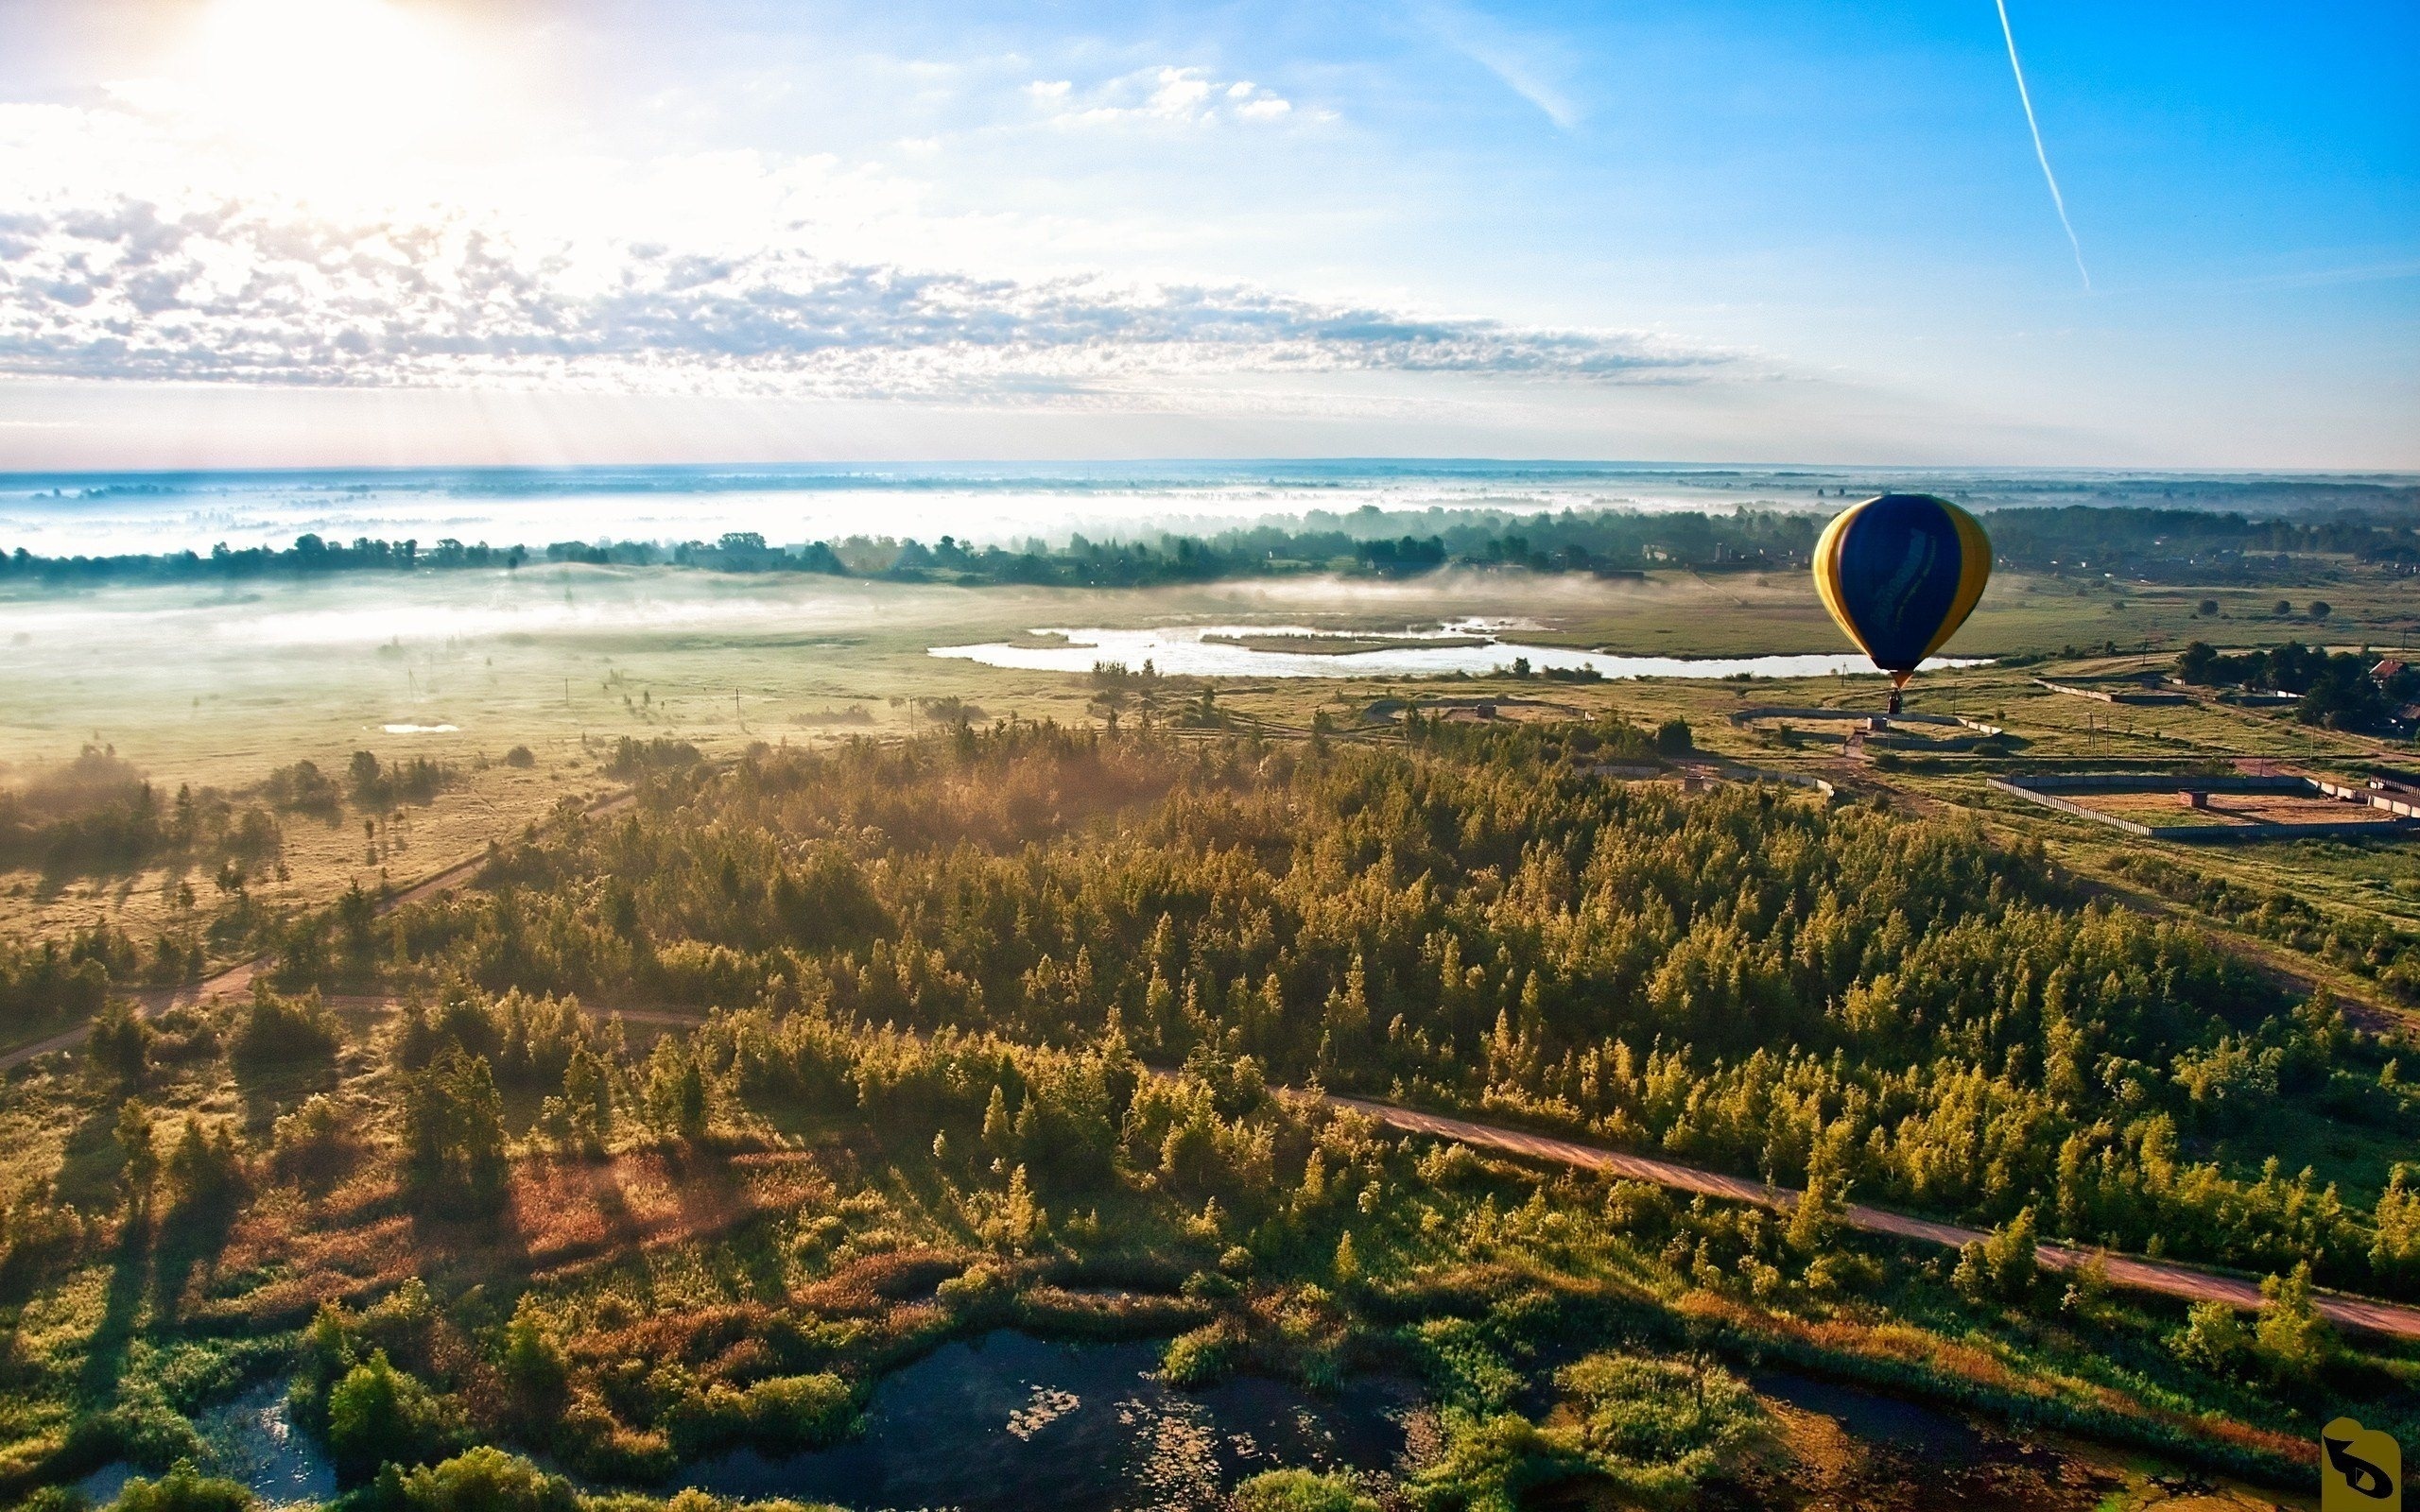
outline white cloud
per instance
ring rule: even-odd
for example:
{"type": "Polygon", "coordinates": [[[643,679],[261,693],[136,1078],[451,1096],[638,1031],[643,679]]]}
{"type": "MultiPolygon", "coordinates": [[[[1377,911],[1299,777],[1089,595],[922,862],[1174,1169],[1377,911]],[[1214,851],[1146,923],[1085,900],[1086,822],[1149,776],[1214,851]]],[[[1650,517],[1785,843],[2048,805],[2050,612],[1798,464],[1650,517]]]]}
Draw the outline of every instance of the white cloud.
{"type": "MultiPolygon", "coordinates": [[[[1221,283],[1136,283],[1066,269],[1007,278],[975,252],[998,232],[922,215],[911,185],[827,161],[725,153],[650,163],[556,162],[389,201],[297,194],[275,178],[195,152],[122,111],[0,110],[0,374],[26,377],[362,387],[509,387],[626,392],[1047,398],[1234,374],[1444,372],[1605,383],[1679,383],[1740,372],[1728,355],[1640,333],[1526,328],[1221,283]]],[[[1283,114],[1288,102],[1243,80],[1219,84],[1190,69],[1132,76],[1132,105],[1072,104],[1199,123],[1214,112],[1283,114]]]]}
{"type": "Polygon", "coordinates": [[[508,231],[459,220],[365,227],[265,215],[241,204],[182,212],[127,199],[46,216],[10,215],[0,223],[0,371],[28,376],[361,386],[501,383],[655,391],[767,391],[860,396],[959,395],[1025,386],[1057,390],[1165,375],[1229,372],[1442,371],[1607,381],[1673,381],[1703,377],[1725,365],[1720,356],[1630,334],[1523,330],[1488,320],[1426,318],[1386,309],[1311,301],[1246,286],[1132,285],[1086,275],[1025,282],[828,260],[803,249],[720,254],[626,243],[598,247],[515,242],[508,231]]]}
{"type": "Polygon", "coordinates": [[[1554,77],[1560,70],[1553,48],[1543,41],[1518,33],[1487,14],[1441,1],[1421,6],[1416,13],[1442,41],[1481,66],[1565,131],[1576,129],[1585,114],[1554,77]]]}
{"type": "Polygon", "coordinates": [[[1026,86],[1046,123],[1067,127],[1168,126],[1206,127],[1225,122],[1270,122],[1289,114],[1292,103],[1248,80],[1219,81],[1201,68],[1169,65],[1134,71],[1079,93],[1070,81],[1036,82],[1026,86]]]}

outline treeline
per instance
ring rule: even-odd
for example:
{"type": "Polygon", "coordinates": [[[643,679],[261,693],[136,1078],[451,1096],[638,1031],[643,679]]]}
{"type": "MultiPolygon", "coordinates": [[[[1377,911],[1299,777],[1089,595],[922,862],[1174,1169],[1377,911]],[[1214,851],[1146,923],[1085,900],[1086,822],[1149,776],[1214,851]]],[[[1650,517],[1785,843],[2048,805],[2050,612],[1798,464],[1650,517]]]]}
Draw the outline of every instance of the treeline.
{"type": "MultiPolygon", "coordinates": [[[[1063,545],[976,546],[944,535],[938,542],[861,537],[793,546],[770,545],[760,532],[732,532],[716,541],[669,544],[557,542],[541,549],[440,542],[436,549],[364,538],[345,546],[303,535],[293,547],[44,558],[21,549],[0,558],[0,580],[60,586],[104,582],[171,582],[315,577],[338,573],[513,568],[534,561],[635,566],[672,565],[732,573],[786,573],[957,583],[1134,587],[1332,570],[1401,576],[1456,566],[1629,574],[1663,564],[1707,569],[1802,565],[1822,522],[1813,516],[1746,510],[1732,514],[1544,513],[1524,521],[1485,514],[1416,535],[1372,535],[1370,521],[1357,529],[1241,528],[1207,537],[1166,535],[1151,540],[1096,541],[1078,535],[1063,545]]],[[[1407,522],[1434,525],[1426,515],[1407,522]]]]}
{"type": "Polygon", "coordinates": [[[419,757],[383,762],[370,750],[354,751],[340,782],[306,759],[271,771],[250,802],[214,787],[182,784],[168,796],[112,749],[87,746],[75,761],[40,774],[22,786],[0,788],[0,870],[25,867],[53,880],[84,875],[122,875],[155,866],[191,866],[216,872],[220,892],[239,892],[252,873],[278,864],[285,846],[279,813],[302,813],[335,822],[347,798],[365,815],[379,815],[405,803],[426,804],[460,779],[452,765],[419,757]]]}
{"type": "MultiPolygon", "coordinates": [[[[1821,514],[1742,508],[1728,512],[1566,511],[1520,516],[1487,510],[1387,513],[1374,507],[1347,516],[1249,526],[1207,535],[1165,534],[1135,540],[974,545],[944,535],[937,541],[860,537],[784,546],[753,531],[681,543],[561,541],[541,548],[357,540],[347,546],[305,534],[292,547],[47,558],[21,549],[0,558],[0,580],[62,587],[87,583],[305,578],[338,573],[513,568],[533,562],[681,566],[729,573],[786,573],[975,584],[1143,587],[1325,570],[1393,577],[1455,567],[1627,575],[1662,567],[1727,571],[1805,567],[1824,520],[1821,514]]],[[[2077,506],[1996,509],[1985,519],[2000,561],[2022,569],[2211,583],[2304,580],[2315,572],[2305,558],[2317,554],[2407,569],[2420,566],[2420,533],[2386,519],[2271,520],[2182,509],[2077,506]]]]}
{"type": "Polygon", "coordinates": [[[2176,662],[2177,677],[2190,684],[2297,694],[2296,717],[2300,723],[2357,731],[2377,730],[2390,725],[2399,705],[2420,697],[2420,669],[2403,665],[2382,680],[2371,676],[2377,658],[2354,652],[2335,652],[2290,642],[2276,647],[2227,654],[2199,641],[2190,643],[2176,662]]]}
{"type": "Polygon", "coordinates": [[[2308,579],[2311,571],[2291,561],[2294,557],[2335,556],[2409,570],[2420,565],[2420,530],[2390,514],[2344,513],[2329,519],[2282,518],[2192,509],[2078,506],[2056,507],[1995,508],[1982,518],[1999,560],[2023,568],[2196,583],[2261,582],[2308,579]]]}
{"type": "Polygon", "coordinates": [[[307,577],[351,572],[516,568],[530,558],[525,546],[493,547],[483,542],[470,546],[449,538],[424,551],[416,540],[393,541],[361,537],[348,545],[305,533],[290,548],[215,546],[206,554],[191,551],[46,558],[20,548],[0,557],[0,584],[15,580],[57,587],[109,581],[220,581],[280,577],[307,577]]]}
{"type": "Polygon", "coordinates": [[[1695,796],[1587,776],[1598,752],[1647,753],[1655,735],[1608,720],[1584,727],[1416,730],[1414,750],[1276,748],[1238,740],[1186,744],[1022,725],[819,754],[760,751],[721,776],[695,768],[653,780],[641,808],[499,849],[479,891],[294,935],[280,970],[290,987],[389,975],[620,1003],[755,1008],[835,1024],[970,1030],[1077,1048],[1113,1039],[1157,1064],[1202,1054],[1249,1057],[1270,1077],[1513,1113],[1795,1185],[1998,1224],[2032,1208],[2048,1232],[2253,1266],[2309,1257],[2325,1278],[2408,1288],[2398,1265],[2373,1259],[2385,1228],[2317,1173],[2223,1167],[2196,1153],[2203,1139],[2242,1131],[2247,1113],[2420,1134],[2420,1094],[2323,1002],[2299,1006],[2190,927],[2078,902],[2035,845],[1996,846],[1965,822],[1903,818],[1753,787],[1695,796]]]}
{"type": "Polygon", "coordinates": [[[283,832],[269,810],[256,804],[238,805],[219,790],[181,785],[173,796],[164,796],[135,768],[108,748],[86,746],[76,760],[19,788],[0,788],[0,869],[28,867],[50,877],[127,872],[180,857],[210,867],[242,869],[273,860],[283,851],[283,832]]]}
{"type": "Polygon", "coordinates": [[[2323,908],[2301,896],[2203,873],[2144,850],[2119,853],[2112,862],[2118,871],[2175,902],[2185,903],[2235,928],[2273,940],[2377,981],[2407,1002],[2420,1005],[2420,931],[2402,928],[2387,916],[2369,912],[2323,908]]]}

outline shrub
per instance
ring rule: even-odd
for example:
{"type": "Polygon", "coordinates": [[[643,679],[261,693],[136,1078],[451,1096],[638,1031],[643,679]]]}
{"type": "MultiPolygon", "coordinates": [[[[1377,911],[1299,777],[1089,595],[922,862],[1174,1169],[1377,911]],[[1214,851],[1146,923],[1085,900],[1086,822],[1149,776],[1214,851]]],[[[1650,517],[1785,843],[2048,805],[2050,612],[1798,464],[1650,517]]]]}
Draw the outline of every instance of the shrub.
{"type": "Polygon", "coordinates": [[[1161,1373],[1168,1383],[1184,1389],[1210,1385],[1233,1373],[1243,1356],[1245,1341],[1239,1327],[1231,1320],[1223,1318],[1176,1336],[1164,1349],[1161,1373]]]}
{"type": "Polygon", "coordinates": [[[86,1040],[89,1062],[123,1088],[140,1087],[145,1078],[154,1035],[152,1028],[134,1013],[130,1005],[122,1000],[109,1003],[95,1022],[86,1040]]]}
{"type": "Polygon", "coordinates": [[[168,1062],[215,1058],[221,1048],[218,1030],[210,1018],[192,1006],[180,1005],[153,1016],[148,1022],[151,1030],[150,1054],[155,1062],[168,1062]]]}
{"type": "Polygon", "coordinates": [[[201,1475],[189,1460],[180,1460],[156,1482],[137,1477],[128,1482],[114,1505],[114,1512],[246,1512],[255,1503],[252,1491],[238,1482],[201,1475]]]}
{"type": "Polygon", "coordinates": [[[355,1481],[366,1477],[383,1464],[414,1464],[425,1461],[447,1447],[452,1435],[441,1403],[413,1376],[393,1366],[382,1349],[346,1374],[330,1393],[327,1405],[327,1441],[339,1474],[355,1481]]]}
{"type": "Polygon", "coordinates": [[[270,772],[262,790],[275,807],[285,810],[313,813],[333,816],[340,805],[340,792],[337,784],[323,774],[316,764],[306,759],[270,772]]]}
{"type": "Polygon", "coordinates": [[[525,1294],[505,1332],[498,1369],[511,1411],[527,1429],[542,1433],[560,1417],[568,1386],[570,1367],[565,1352],[531,1302],[532,1298],[525,1294]]]}
{"type": "Polygon", "coordinates": [[[1761,1416],[1752,1392],[1737,1376],[1711,1362],[1665,1360],[1622,1353],[1593,1354],[1557,1372],[1557,1383],[1574,1399],[1582,1418],[1581,1441],[1600,1469],[1641,1489],[1674,1487],[1696,1480],[1714,1468],[1723,1451],[1746,1436],[1761,1416]]]}
{"type": "Polygon", "coordinates": [[[775,1450],[805,1449],[831,1442],[845,1434],[854,1418],[854,1400],[839,1377],[827,1373],[763,1380],[743,1391],[719,1383],[680,1400],[666,1418],[676,1449],[683,1458],[695,1457],[744,1439],[775,1450]]]}
{"type": "Polygon", "coordinates": [[[1296,1468],[1261,1472],[1236,1486],[1233,1501],[1238,1512],[1378,1512],[1379,1503],[1358,1492],[1351,1476],[1340,1472],[1322,1474],[1296,1468]]]}
{"type": "Polygon", "coordinates": [[[406,1079],[403,1100],[406,1183],[419,1198],[434,1205],[475,1211],[493,1211],[505,1197],[509,1162],[502,1100],[486,1056],[467,1055],[458,1048],[449,1051],[426,1070],[406,1079]]]}
{"type": "Polygon", "coordinates": [[[2393,1168],[2389,1183],[2377,1203],[2374,1215],[2376,1237],[2369,1258],[2374,1272],[2382,1280],[2399,1280],[2408,1282],[2420,1278],[2420,1192],[2411,1183],[2414,1168],[2398,1161],[2393,1168]]]}
{"type": "Polygon", "coordinates": [[[2018,1301],[2031,1294],[2038,1277],[2034,1211],[2029,1206],[1985,1239],[1968,1242],[1960,1251],[1960,1259],[1952,1278],[1953,1284],[1970,1302],[2018,1301]]]}
{"type": "Polygon", "coordinates": [[[846,1432],[854,1417],[854,1402],[850,1391],[838,1376],[828,1372],[769,1379],[756,1383],[743,1394],[752,1439],[771,1449],[800,1449],[833,1442],[846,1432]]]}
{"type": "Polygon", "coordinates": [[[526,745],[516,745],[505,754],[503,761],[506,765],[516,768],[529,768],[535,765],[536,759],[531,749],[526,745]]]}
{"type": "Polygon", "coordinates": [[[651,770],[682,769],[697,764],[703,759],[697,747],[685,742],[661,736],[643,742],[625,736],[619,739],[614,754],[606,765],[608,774],[618,779],[631,779],[651,770]]]}
{"type": "Polygon", "coordinates": [[[181,1206],[197,1211],[217,1210],[233,1200],[244,1183],[244,1165],[229,1127],[223,1122],[205,1133],[199,1121],[188,1114],[182,1134],[167,1161],[168,1174],[176,1189],[181,1206]]]}
{"type": "Polygon", "coordinates": [[[380,1512],[575,1512],[579,1502],[570,1483],[562,1477],[546,1473],[527,1460],[489,1446],[481,1446],[440,1464],[403,1472],[389,1466],[368,1499],[380,1512]]]}
{"type": "Polygon", "coordinates": [[[271,1169],[279,1178],[320,1188],[330,1186],[351,1172],[364,1150],[341,1104],[326,1094],[315,1094],[296,1109],[278,1118],[272,1135],[271,1169]]]}
{"type": "Polygon", "coordinates": [[[1415,1478],[1410,1487],[1416,1506],[1461,1512],[1516,1512],[1530,1489],[1587,1472],[1591,1468],[1583,1458],[1515,1413],[1503,1413],[1478,1419],[1458,1410],[1445,1414],[1446,1447],[1443,1455],[1415,1478]]]}
{"type": "Polygon", "coordinates": [[[2252,1354],[2252,1335],[2235,1308],[2224,1302],[2212,1300],[2195,1303],[2188,1311],[2187,1326],[2169,1337],[2169,1347],[2182,1361],[2216,1374],[2233,1374],[2239,1370],[2252,1354]]]}
{"type": "Polygon", "coordinates": [[[285,997],[269,992],[265,981],[255,980],[254,995],[242,1015],[233,1040],[233,1056],[240,1063],[255,1065],[331,1058],[341,1043],[342,1034],[335,1016],[320,1001],[316,991],[298,997],[285,997]]]}

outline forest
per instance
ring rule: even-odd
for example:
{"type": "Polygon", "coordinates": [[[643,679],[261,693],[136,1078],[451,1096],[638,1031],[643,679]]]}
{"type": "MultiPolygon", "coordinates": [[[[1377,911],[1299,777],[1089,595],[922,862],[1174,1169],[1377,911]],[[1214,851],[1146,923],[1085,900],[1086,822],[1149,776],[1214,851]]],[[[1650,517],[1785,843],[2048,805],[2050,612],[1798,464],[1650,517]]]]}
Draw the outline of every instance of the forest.
{"type": "Polygon", "coordinates": [[[642,815],[509,848],[491,861],[485,887],[352,933],[309,919],[285,942],[277,981],[285,989],[358,986],[380,974],[613,1005],[778,1009],[922,1031],[951,1027],[1073,1047],[1115,1032],[1146,1061],[1176,1065],[1197,1051],[1251,1057],[1266,1076],[1443,1106],[1507,1109],[1794,1186],[1847,1187],[1899,1205],[1999,1223],[2031,1207],[2047,1232],[2255,1267],[2300,1255],[2340,1283],[2397,1287],[2405,1263],[2367,1213],[2308,1172],[2229,1172],[2190,1160],[2189,1139],[2286,1097],[2315,1115],[2420,1136],[2420,1102],[2323,1000],[2296,1004],[2189,928],[2079,902],[2034,848],[1996,849],[1970,826],[1822,808],[1761,788],[1695,798],[1585,778],[1573,760],[1653,760],[1648,732],[1602,724],[1552,733],[1431,731],[1439,759],[1113,742],[1047,727],[744,763],[657,826],[642,815]],[[1120,814],[1115,836],[1043,844],[1090,815],[1120,814]]]}
{"type": "MultiPolygon", "coordinates": [[[[728,573],[797,573],[903,581],[1136,588],[1324,571],[1393,578],[1455,567],[1628,576],[1662,567],[1711,572],[1803,567],[1825,519],[1823,513],[1741,507],[1727,513],[1610,509],[1518,515],[1492,510],[1384,512],[1373,507],[1349,515],[1235,528],[1203,537],[1146,530],[1128,540],[973,545],[943,535],[937,542],[860,537],[784,546],[754,531],[679,543],[559,541],[541,547],[361,539],[347,544],[306,534],[285,551],[269,547],[48,558],[20,548],[0,558],[0,583],[59,588],[111,582],[199,582],[322,576],[341,573],[513,569],[538,562],[688,567],[728,573]]],[[[2001,564],[2048,574],[2116,575],[2151,581],[2240,585],[2325,582],[2329,558],[2406,572],[2420,569],[2420,533],[2403,513],[2345,511],[2331,517],[2263,517],[2142,506],[2080,506],[1993,508],[1986,517],[2001,564]]]]}
{"type": "MultiPolygon", "coordinates": [[[[1591,766],[1654,761],[1676,738],[1608,717],[1556,726],[1415,725],[1391,747],[1010,723],[708,764],[675,745],[630,750],[634,807],[560,820],[493,848],[473,888],[381,912],[362,890],[287,926],[247,1003],[102,1017],[84,1066],[11,1083],[17,1114],[86,1128],[56,1171],[7,1195],[0,1268],[16,1339],[0,1380],[0,1420],[28,1447],[0,1460],[20,1491],[130,1459],[164,1507],[242,1491],[190,1470],[198,1406],[265,1371],[288,1374],[294,1413],[362,1507],[571,1506],[579,1482],[646,1492],[735,1444],[778,1452],[843,1438],[884,1373],[970,1330],[1167,1340],[1162,1371],[1181,1387],[1254,1371],[1326,1390],[1366,1369],[1411,1370],[1439,1403],[1441,1451],[1397,1495],[1424,1507],[1500,1506],[1575,1475],[1668,1498],[1739,1468],[1767,1424],[1736,1370],[1772,1359],[2048,1422],[2239,1473],[2290,1475],[2310,1424],[2348,1395],[2420,1422],[2420,1360],[2333,1331],[2311,1308],[2314,1284],[2420,1299],[2420,1189],[2394,1158],[2420,1135],[2407,1041],[2356,1026],[2325,996],[2290,993],[2194,929],[2099,902],[2030,841],[1793,789],[1606,782],[1591,766]],[[1351,1091],[1666,1154],[1810,1194],[1787,1215],[1508,1165],[1380,1128],[1284,1088],[1351,1091]],[[2066,1238],[2266,1276],[2273,1303],[2256,1316],[2120,1297],[2088,1270],[2062,1291],[2034,1262],[2037,1244],[2066,1238]],[[1975,1223],[1993,1236],[1944,1260],[1841,1228],[1848,1201],[1975,1223]],[[34,1322],[124,1286],[150,1300],[86,1335],[34,1322]],[[401,1007],[368,1019],[329,1006],[393,994],[401,1007]]],[[[50,950],[0,954],[0,985],[66,981],[97,1002],[147,954],[106,936],[73,960],[50,950]]]]}

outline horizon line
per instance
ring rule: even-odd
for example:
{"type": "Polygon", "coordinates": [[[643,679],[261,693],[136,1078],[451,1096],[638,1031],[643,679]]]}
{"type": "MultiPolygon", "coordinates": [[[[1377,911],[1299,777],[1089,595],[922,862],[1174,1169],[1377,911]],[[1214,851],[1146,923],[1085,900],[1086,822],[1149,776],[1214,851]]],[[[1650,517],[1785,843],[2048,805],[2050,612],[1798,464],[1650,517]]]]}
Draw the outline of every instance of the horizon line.
{"type": "Polygon", "coordinates": [[[134,478],[150,479],[274,477],[354,474],[391,477],[449,474],[548,476],[618,472],[773,474],[791,472],[857,473],[895,470],[1036,472],[1052,469],[1388,467],[1417,469],[1485,468],[1824,475],[1975,473],[2019,476],[2210,479],[2265,478],[2420,480],[2420,469],[2379,468],[2126,467],[2104,464],[1894,463],[1824,463],[1775,460],[1715,462],[1645,458],[1324,454],[1294,456],[1195,456],[946,459],[908,457],[847,460],[526,463],[355,463],[130,468],[0,468],[0,485],[34,479],[134,478]]]}

